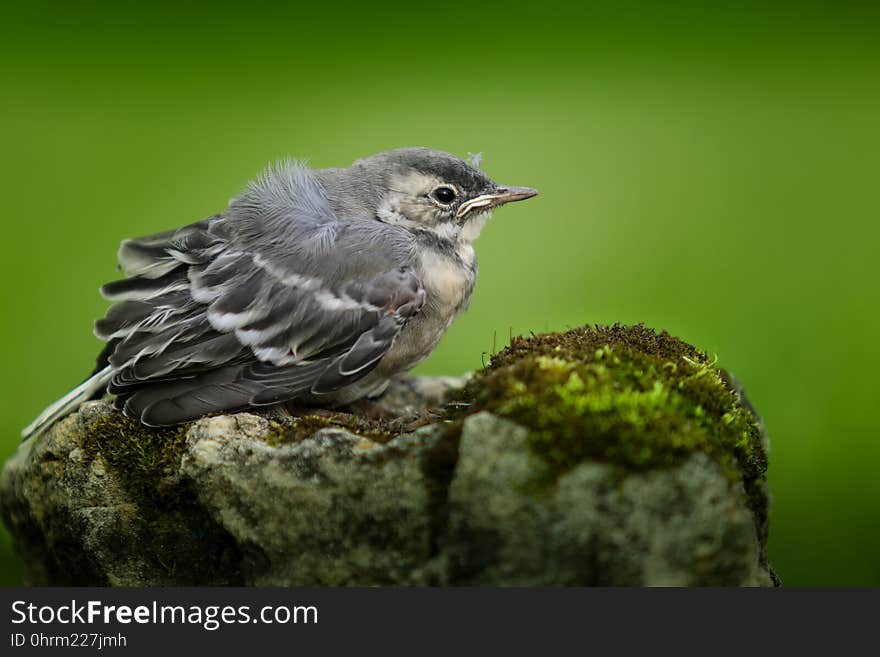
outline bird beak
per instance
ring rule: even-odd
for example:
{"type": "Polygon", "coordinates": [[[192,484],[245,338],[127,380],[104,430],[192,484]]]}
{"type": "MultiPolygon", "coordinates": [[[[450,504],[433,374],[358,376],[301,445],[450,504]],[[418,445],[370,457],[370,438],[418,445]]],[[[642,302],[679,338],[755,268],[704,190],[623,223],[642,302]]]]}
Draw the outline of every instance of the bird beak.
{"type": "Polygon", "coordinates": [[[523,200],[536,196],[539,192],[533,188],[523,187],[498,186],[491,194],[485,194],[469,200],[462,204],[456,213],[456,218],[461,218],[473,211],[478,209],[487,210],[511,202],[523,200]]]}

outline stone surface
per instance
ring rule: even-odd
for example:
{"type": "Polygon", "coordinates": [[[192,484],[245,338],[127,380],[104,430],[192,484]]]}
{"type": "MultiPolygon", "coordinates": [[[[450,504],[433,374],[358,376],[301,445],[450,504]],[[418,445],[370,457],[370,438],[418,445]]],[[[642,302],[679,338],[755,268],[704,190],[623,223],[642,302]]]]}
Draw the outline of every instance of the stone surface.
{"type": "MultiPolygon", "coordinates": [[[[207,584],[270,585],[772,585],[775,580],[765,558],[766,516],[757,517],[742,484],[721,461],[697,450],[661,467],[630,468],[588,457],[561,469],[536,452],[530,428],[484,411],[426,425],[395,436],[364,435],[332,426],[294,437],[277,418],[246,413],[208,417],[162,439],[174,446],[162,460],[147,458],[139,469],[120,467],[122,457],[94,437],[120,419],[107,402],[90,402],[38,439],[27,442],[5,466],[0,483],[3,518],[12,533],[30,584],[147,586],[207,584]]],[[[417,415],[439,402],[455,379],[407,382],[384,401],[383,413],[417,415]]],[[[143,449],[140,435],[118,430],[131,449],[143,449]]]]}
{"type": "Polygon", "coordinates": [[[302,442],[274,447],[264,442],[271,428],[267,419],[247,413],[203,419],[189,429],[176,481],[168,485],[197,491],[189,504],[177,505],[160,524],[99,457],[87,459],[79,443],[95,416],[113,412],[98,401],[60,424],[41,440],[24,445],[2,472],[3,511],[33,584],[106,584],[128,586],[191,584],[303,585],[311,584],[710,585],[769,585],[769,575],[759,562],[759,544],[753,520],[740,492],[705,455],[696,454],[677,467],[620,477],[611,464],[584,463],[562,476],[552,494],[530,492],[529,482],[544,466],[526,447],[526,429],[483,412],[466,419],[459,437],[446,434],[443,426],[427,426],[381,445],[342,430],[324,429],[302,442]],[[458,442],[456,462],[444,464],[444,447],[451,462],[458,442]]]}

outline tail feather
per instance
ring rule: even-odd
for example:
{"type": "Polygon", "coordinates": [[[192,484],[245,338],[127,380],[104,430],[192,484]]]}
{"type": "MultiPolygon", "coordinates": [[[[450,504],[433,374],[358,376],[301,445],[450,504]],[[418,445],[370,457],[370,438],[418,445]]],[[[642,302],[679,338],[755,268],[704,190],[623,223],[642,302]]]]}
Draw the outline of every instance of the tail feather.
{"type": "Polygon", "coordinates": [[[29,425],[21,433],[23,440],[38,436],[55,422],[74,411],[84,402],[90,399],[98,391],[107,385],[111,377],[111,366],[106,366],[60,399],[49,406],[29,425]]]}

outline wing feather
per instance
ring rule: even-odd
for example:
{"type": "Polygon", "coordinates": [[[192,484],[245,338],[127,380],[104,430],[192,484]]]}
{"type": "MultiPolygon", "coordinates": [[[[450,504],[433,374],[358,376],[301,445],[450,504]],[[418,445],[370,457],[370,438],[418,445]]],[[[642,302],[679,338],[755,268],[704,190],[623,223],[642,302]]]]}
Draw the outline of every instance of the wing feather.
{"type": "Polygon", "coordinates": [[[292,165],[271,171],[253,185],[222,214],[180,229],[124,242],[119,251],[120,266],[129,278],[104,285],[102,292],[115,303],[95,326],[96,335],[111,342],[102,358],[113,367],[109,387],[126,413],[154,426],[181,423],[209,412],[235,410],[303,397],[330,394],[356,382],[377,367],[407,322],[423,306],[425,293],[420,280],[408,264],[413,258],[413,241],[407,231],[367,218],[341,219],[335,216],[315,179],[303,168],[292,165]]]}

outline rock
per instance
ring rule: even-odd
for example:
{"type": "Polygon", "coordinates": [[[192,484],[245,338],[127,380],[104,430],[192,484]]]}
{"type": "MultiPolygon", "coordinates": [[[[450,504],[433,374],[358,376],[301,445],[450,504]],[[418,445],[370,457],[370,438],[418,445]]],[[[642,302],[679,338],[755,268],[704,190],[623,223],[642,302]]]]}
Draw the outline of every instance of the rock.
{"type": "Polygon", "coordinates": [[[395,385],[372,408],[404,419],[382,420],[324,412],[297,416],[240,414],[208,417],[180,429],[151,430],[117,414],[108,402],[90,402],[39,438],[25,443],[5,467],[0,480],[3,519],[12,532],[30,584],[155,586],[204,584],[227,585],[770,585],[776,582],[766,559],[765,439],[760,425],[738,388],[699,351],[673,338],[638,327],[596,328],[516,340],[471,380],[411,379],[395,385]],[[454,400],[442,416],[426,415],[428,407],[439,407],[450,392],[454,400]]]}

